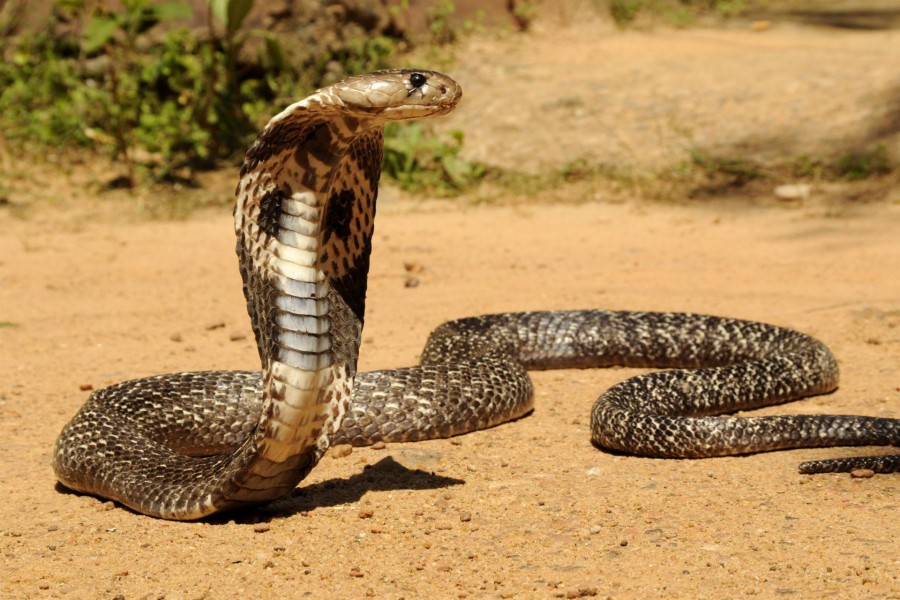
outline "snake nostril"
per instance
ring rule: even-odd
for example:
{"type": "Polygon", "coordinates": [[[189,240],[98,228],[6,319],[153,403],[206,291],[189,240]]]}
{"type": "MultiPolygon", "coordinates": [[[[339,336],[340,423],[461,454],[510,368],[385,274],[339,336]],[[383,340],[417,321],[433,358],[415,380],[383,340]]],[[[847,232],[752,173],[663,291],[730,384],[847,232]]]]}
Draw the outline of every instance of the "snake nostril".
{"type": "Polygon", "coordinates": [[[447,90],[448,89],[444,86],[441,86],[440,89],[441,95],[446,94],[447,90]]]}

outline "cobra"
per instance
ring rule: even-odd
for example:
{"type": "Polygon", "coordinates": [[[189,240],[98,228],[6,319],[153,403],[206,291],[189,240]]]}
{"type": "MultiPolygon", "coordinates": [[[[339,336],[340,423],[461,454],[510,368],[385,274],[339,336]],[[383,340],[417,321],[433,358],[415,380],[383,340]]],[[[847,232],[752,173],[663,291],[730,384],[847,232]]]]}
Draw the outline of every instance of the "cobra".
{"type": "MultiPolygon", "coordinates": [[[[825,345],[799,332],[759,323],[696,314],[589,311],[514,313],[467,318],[443,324],[430,335],[418,367],[356,374],[383,147],[383,127],[387,122],[438,116],[452,111],[461,98],[461,87],[446,75],[424,70],[390,70],[353,77],[320,90],[285,109],[268,123],[246,155],[237,188],[234,220],[243,290],[261,361],[261,371],[217,371],[168,374],[125,382],[94,392],[57,439],[52,463],[60,483],[74,490],[114,500],[142,513],[162,518],[188,520],[285,496],[308,474],[332,443],[370,444],[379,441],[409,441],[452,436],[495,425],[527,414],[532,408],[532,385],[526,370],[617,365],[678,368],[628,379],[602,394],[592,410],[591,435],[596,445],[647,456],[696,458],[812,446],[898,444],[900,419],[822,415],[758,417],[711,416],[833,391],[838,384],[838,364],[825,345]]],[[[883,472],[900,470],[896,455],[804,463],[804,472],[867,467],[883,472]]]]}

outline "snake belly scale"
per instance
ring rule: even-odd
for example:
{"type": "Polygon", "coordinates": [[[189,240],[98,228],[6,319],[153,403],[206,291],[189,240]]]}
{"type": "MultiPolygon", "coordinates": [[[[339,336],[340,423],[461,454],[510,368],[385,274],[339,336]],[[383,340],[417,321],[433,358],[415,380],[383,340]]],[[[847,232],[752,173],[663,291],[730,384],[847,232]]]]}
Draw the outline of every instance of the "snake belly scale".
{"type": "MultiPolygon", "coordinates": [[[[383,127],[387,122],[437,116],[450,112],[462,98],[460,86],[447,76],[431,71],[391,70],[353,77],[322,89],[285,109],[268,123],[246,155],[236,192],[235,229],[243,289],[261,360],[261,371],[218,371],[169,374],[120,383],[94,392],[58,437],[52,458],[58,481],[74,490],[115,500],[139,512],[162,518],[186,520],[286,496],[310,471],[332,443],[370,444],[379,441],[409,441],[445,437],[488,427],[525,415],[532,409],[532,385],[526,370],[618,365],[675,368],[627,379],[601,395],[592,411],[591,436],[597,446],[654,457],[708,457],[801,447],[845,445],[897,445],[900,441],[900,419],[822,415],[759,417],[712,416],[832,391],[838,383],[838,366],[830,351],[817,340],[794,331],[759,323],[696,314],[587,311],[512,313],[467,318],[442,324],[430,336],[418,367],[356,374],[383,144],[383,127]]],[[[884,473],[900,470],[897,454],[805,463],[800,470],[811,472],[869,467],[884,473]]]]}

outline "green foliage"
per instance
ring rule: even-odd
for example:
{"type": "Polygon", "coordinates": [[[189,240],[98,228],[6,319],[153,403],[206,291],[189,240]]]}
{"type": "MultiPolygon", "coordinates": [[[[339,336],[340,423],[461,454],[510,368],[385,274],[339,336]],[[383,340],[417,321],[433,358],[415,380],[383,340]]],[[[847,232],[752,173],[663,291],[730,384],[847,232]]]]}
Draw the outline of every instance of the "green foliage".
{"type": "Polygon", "coordinates": [[[610,14],[618,26],[624,28],[632,26],[642,14],[652,20],[660,20],[676,27],[688,27],[700,16],[709,15],[717,18],[724,19],[740,15],[755,7],[764,6],[769,0],[610,0],[609,6],[610,14]]]}
{"type": "Polygon", "coordinates": [[[254,0],[208,0],[213,14],[219,21],[225,25],[226,31],[226,35],[231,36],[236,35],[253,6],[254,0]]]}
{"type": "Polygon", "coordinates": [[[691,161],[692,165],[699,168],[702,173],[711,178],[724,178],[728,180],[730,186],[740,187],[753,180],[764,178],[765,174],[761,168],[750,161],[744,159],[727,157],[710,154],[693,147],[691,151],[691,161]]]}
{"type": "Polygon", "coordinates": [[[211,12],[221,18],[222,35],[211,22],[208,36],[199,37],[178,25],[191,14],[185,3],[154,4],[151,0],[123,0],[120,10],[105,10],[83,0],[58,0],[47,32],[20,37],[9,61],[0,66],[0,121],[9,140],[52,145],[83,145],[107,150],[126,166],[128,185],[135,186],[138,169],[144,169],[156,178],[167,178],[182,167],[194,168],[211,165],[216,159],[236,155],[249,143],[257,128],[258,104],[287,91],[287,77],[277,68],[280,51],[276,40],[266,38],[264,48],[274,68],[255,78],[240,78],[237,56],[248,35],[240,31],[253,0],[212,0],[211,12]],[[51,32],[61,22],[78,25],[70,29],[81,35],[55,36],[51,32]],[[151,38],[141,37],[161,24],[168,26],[151,38]]]}
{"type": "Polygon", "coordinates": [[[369,72],[375,70],[386,69],[392,66],[392,59],[397,53],[399,49],[398,44],[394,39],[386,36],[360,36],[350,40],[345,48],[340,51],[331,54],[330,60],[338,62],[341,66],[340,76],[369,72]]]}
{"type": "Polygon", "coordinates": [[[519,2],[515,2],[512,8],[512,14],[519,21],[521,29],[527,29],[536,17],[537,11],[536,3],[528,0],[520,0],[519,2]]]}
{"type": "MultiPolygon", "coordinates": [[[[80,145],[108,151],[125,166],[127,183],[134,186],[140,171],[160,180],[183,170],[211,166],[216,160],[235,156],[244,150],[276,106],[309,91],[298,87],[318,83],[322,73],[301,73],[290,65],[277,39],[266,32],[243,31],[243,24],[254,0],[210,0],[210,14],[218,20],[209,21],[207,36],[189,32],[178,23],[191,14],[186,3],[153,4],[153,0],[124,0],[118,11],[106,10],[84,0],[57,0],[46,32],[19,37],[0,68],[0,124],[9,143],[34,143],[53,146],[80,145]],[[260,68],[248,70],[238,59],[247,39],[262,38],[260,68]],[[53,34],[63,22],[71,35],[53,34]]],[[[344,56],[347,71],[356,72],[385,67],[395,48],[387,38],[363,39],[344,56]]]]}
{"type": "Polygon", "coordinates": [[[441,0],[436,4],[427,10],[427,18],[429,34],[431,42],[439,45],[451,43],[456,40],[457,35],[451,21],[456,11],[455,3],[451,0],[441,0]]]}
{"type": "Polygon", "coordinates": [[[486,175],[486,165],[470,162],[461,157],[464,136],[462,131],[453,130],[442,136],[436,135],[420,123],[390,124],[386,127],[385,136],[383,173],[397,181],[401,188],[414,193],[427,191],[441,195],[450,195],[468,190],[478,183],[486,175]]]}
{"type": "Polygon", "coordinates": [[[610,5],[610,14],[619,27],[626,27],[634,22],[643,4],[643,0],[611,0],[610,5]]]}
{"type": "Polygon", "coordinates": [[[809,180],[842,181],[857,181],[881,177],[892,173],[898,166],[889,154],[884,144],[878,144],[874,148],[850,152],[830,159],[814,158],[804,155],[795,159],[792,165],[791,172],[794,177],[809,180]]]}
{"type": "Polygon", "coordinates": [[[740,15],[749,8],[749,4],[747,0],[681,0],[682,4],[696,11],[712,13],[720,17],[730,17],[740,15]]]}
{"type": "Polygon", "coordinates": [[[95,84],[84,85],[81,72],[76,62],[63,56],[67,48],[61,48],[47,36],[36,36],[23,41],[12,53],[11,60],[0,64],[0,118],[6,137],[10,140],[30,138],[41,144],[89,144],[89,128],[84,125],[97,120],[83,117],[97,112],[97,108],[107,97],[95,84]]]}
{"type": "MultiPolygon", "coordinates": [[[[403,41],[384,36],[357,36],[319,56],[289,57],[275,35],[243,28],[254,0],[209,0],[205,34],[192,33],[182,26],[191,15],[189,5],[180,2],[158,3],[154,0],[122,0],[119,10],[105,9],[106,4],[80,0],[55,0],[46,31],[17,38],[0,67],[0,127],[9,143],[51,146],[83,146],[107,152],[125,168],[126,174],[114,180],[132,187],[146,176],[158,180],[190,178],[193,171],[239,155],[251,143],[261,125],[280,108],[319,85],[352,74],[390,67],[403,41]],[[261,54],[255,66],[241,60],[242,52],[250,39],[261,54]]],[[[385,173],[409,190],[448,193],[468,188],[484,174],[484,168],[461,159],[462,133],[436,136],[432,130],[416,125],[388,130],[385,173]]],[[[436,36],[445,35],[454,4],[447,0],[436,7],[432,23],[436,36]]]]}
{"type": "Polygon", "coordinates": [[[891,161],[886,148],[883,144],[879,144],[872,150],[849,153],[838,158],[833,168],[834,173],[838,179],[849,181],[856,181],[890,173],[894,167],[891,161]]]}
{"type": "Polygon", "coordinates": [[[804,154],[794,159],[788,168],[793,178],[812,179],[819,179],[823,171],[823,166],[821,161],[816,160],[809,156],[804,154]]]}

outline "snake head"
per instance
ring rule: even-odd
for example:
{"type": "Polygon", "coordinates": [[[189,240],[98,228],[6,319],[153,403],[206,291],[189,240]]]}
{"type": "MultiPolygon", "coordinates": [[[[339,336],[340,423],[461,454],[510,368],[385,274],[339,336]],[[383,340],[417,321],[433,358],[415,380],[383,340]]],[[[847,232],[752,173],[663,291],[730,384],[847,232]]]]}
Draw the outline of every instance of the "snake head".
{"type": "Polygon", "coordinates": [[[398,69],[378,71],[346,79],[320,91],[333,97],[341,103],[343,111],[355,111],[368,118],[377,116],[386,121],[414,119],[442,115],[454,109],[463,94],[460,85],[448,76],[434,71],[398,69]]]}

